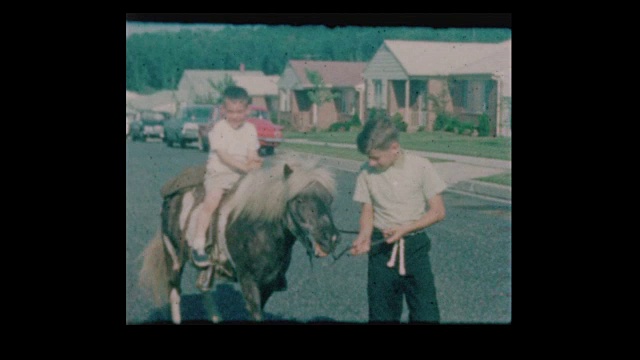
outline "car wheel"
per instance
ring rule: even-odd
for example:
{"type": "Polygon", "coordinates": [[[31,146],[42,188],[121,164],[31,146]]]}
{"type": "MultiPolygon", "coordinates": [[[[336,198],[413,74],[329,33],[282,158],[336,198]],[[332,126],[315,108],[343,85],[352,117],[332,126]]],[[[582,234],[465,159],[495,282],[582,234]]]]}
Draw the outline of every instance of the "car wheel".
{"type": "Polygon", "coordinates": [[[267,147],[265,150],[266,154],[269,155],[273,155],[274,153],[274,147],[267,147]]]}
{"type": "Polygon", "coordinates": [[[199,150],[203,152],[205,151],[204,146],[204,145],[203,141],[201,137],[198,137],[197,146],[199,150]]]}
{"type": "Polygon", "coordinates": [[[141,139],[142,142],[146,142],[146,138],[148,138],[144,135],[142,135],[140,139],[141,139]]]}
{"type": "Polygon", "coordinates": [[[199,138],[198,141],[197,146],[198,144],[198,149],[203,152],[207,152],[209,151],[209,147],[207,143],[201,138],[199,138]]]}
{"type": "Polygon", "coordinates": [[[184,139],[180,139],[179,142],[181,148],[185,148],[186,146],[186,141],[184,139]]]}
{"type": "Polygon", "coordinates": [[[168,147],[173,147],[173,140],[172,142],[171,137],[165,134],[165,141],[168,147]]]}

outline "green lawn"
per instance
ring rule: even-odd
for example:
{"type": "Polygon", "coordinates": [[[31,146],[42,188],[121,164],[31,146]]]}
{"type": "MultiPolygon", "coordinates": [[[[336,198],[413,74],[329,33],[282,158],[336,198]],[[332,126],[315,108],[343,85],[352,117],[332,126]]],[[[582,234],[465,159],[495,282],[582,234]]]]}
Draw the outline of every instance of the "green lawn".
{"type": "MultiPolygon", "coordinates": [[[[507,160],[511,160],[511,138],[486,138],[472,137],[443,132],[428,133],[424,132],[417,133],[401,133],[400,141],[405,149],[436,152],[507,160]]],[[[360,161],[366,161],[366,157],[355,149],[331,147],[332,146],[289,143],[282,143],[279,148],[320,155],[360,161]]],[[[356,132],[323,132],[309,133],[285,132],[284,139],[292,139],[297,138],[323,142],[355,144],[356,132]]],[[[475,180],[511,186],[511,172],[504,174],[499,174],[475,180]]],[[[431,162],[441,162],[445,160],[430,158],[431,162]]]]}
{"type": "Polygon", "coordinates": [[[498,174],[486,177],[473,179],[474,180],[493,183],[501,185],[512,186],[512,179],[511,172],[508,173],[498,174]]]}
{"type": "MultiPolygon", "coordinates": [[[[319,155],[328,156],[351,160],[361,161],[363,162],[367,160],[367,157],[362,154],[355,149],[343,148],[339,148],[326,145],[313,145],[309,144],[285,143],[280,144],[279,148],[319,155]]],[[[448,160],[429,158],[430,162],[447,162],[448,160]]]]}
{"type": "MultiPolygon", "coordinates": [[[[473,137],[465,135],[459,135],[447,132],[438,131],[436,132],[427,132],[401,133],[400,140],[402,147],[408,149],[413,150],[444,153],[489,158],[505,160],[511,160],[511,138],[477,137],[473,137]]],[[[324,131],[304,133],[288,131],[284,133],[284,137],[292,139],[296,138],[317,141],[355,144],[357,135],[357,131],[345,132],[324,132],[324,131]]]]}

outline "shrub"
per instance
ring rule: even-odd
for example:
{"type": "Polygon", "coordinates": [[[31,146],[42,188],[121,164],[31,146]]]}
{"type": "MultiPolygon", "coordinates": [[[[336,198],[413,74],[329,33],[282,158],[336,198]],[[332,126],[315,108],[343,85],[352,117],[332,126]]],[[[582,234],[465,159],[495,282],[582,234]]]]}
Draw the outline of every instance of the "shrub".
{"type": "Polygon", "coordinates": [[[461,134],[471,135],[476,128],[473,124],[470,123],[460,122],[458,124],[458,133],[461,134]]]}
{"type": "MultiPolygon", "coordinates": [[[[403,120],[401,113],[397,113],[390,118],[390,119],[399,131],[406,132],[408,126],[403,120]]],[[[377,118],[383,118],[388,116],[385,109],[377,108],[369,108],[368,111],[367,121],[377,118]]]]}
{"type": "Polygon", "coordinates": [[[386,110],[382,108],[369,108],[367,112],[367,121],[380,117],[382,117],[386,116],[386,110]]]}
{"type": "Polygon", "coordinates": [[[462,133],[468,129],[472,131],[475,127],[471,124],[468,124],[461,121],[455,116],[451,114],[445,113],[440,113],[437,117],[434,124],[434,130],[436,131],[443,130],[447,132],[455,132],[462,133]]]}
{"type": "Polygon", "coordinates": [[[349,131],[351,126],[350,122],[335,122],[330,125],[328,129],[329,132],[345,131],[349,131]]]}
{"type": "Polygon", "coordinates": [[[273,110],[275,111],[270,111],[270,120],[275,124],[279,124],[278,113],[278,111],[277,111],[273,110]]]}
{"type": "Polygon", "coordinates": [[[478,136],[489,136],[490,134],[490,117],[485,113],[484,113],[478,118],[479,124],[477,129],[478,131],[478,136]]]}
{"type": "Polygon", "coordinates": [[[460,127],[460,122],[455,118],[451,118],[445,123],[444,127],[444,131],[449,132],[453,132],[460,127]]]}
{"type": "Polygon", "coordinates": [[[350,119],[349,124],[353,127],[358,127],[362,126],[360,119],[358,115],[359,114],[354,114],[352,118],[350,119]]]}
{"type": "Polygon", "coordinates": [[[402,132],[406,132],[408,125],[408,124],[403,121],[403,119],[402,115],[403,114],[397,113],[392,116],[391,120],[398,130],[402,132]]]}
{"type": "Polygon", "coordinates": [[[453,118],[452,117],[445,113],[442,113],[438,114],[434,123],[434,131],[436,131],[443,130],[451,120],[453,118]]]}

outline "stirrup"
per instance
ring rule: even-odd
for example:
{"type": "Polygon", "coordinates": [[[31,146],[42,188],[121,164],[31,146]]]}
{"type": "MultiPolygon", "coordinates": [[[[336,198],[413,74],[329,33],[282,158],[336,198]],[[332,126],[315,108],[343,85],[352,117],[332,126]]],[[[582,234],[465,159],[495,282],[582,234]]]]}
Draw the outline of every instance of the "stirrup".
{"type": "Polygon", "coordinates": [[[203,268],[205,268],[213,265],[210,258],[208,254],[200,255],[195,249],[191,249],[191,254],[190,252],[192,262],[198,267],[203,268]]]}
{"type": "Polygon", "coordinates": [[[196,287],[201,291],[203,292],[207,291],[211,289],[212,282],[213,266],[210,266],[210,267],[200,270],[196,283],[196,287]]]}

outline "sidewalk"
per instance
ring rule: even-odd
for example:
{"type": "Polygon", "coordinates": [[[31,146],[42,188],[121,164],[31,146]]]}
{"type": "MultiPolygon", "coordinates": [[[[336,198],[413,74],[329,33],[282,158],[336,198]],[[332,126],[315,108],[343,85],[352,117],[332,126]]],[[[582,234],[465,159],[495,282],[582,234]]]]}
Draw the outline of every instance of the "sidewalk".
{"type": "MultiPolygon", "coordinates": [[[[448,160],[444,162],[432,162],[449,187],[446,191],[477,195],[505,201],[511,202],[511,186],[500,185],[476,180],[475,179],[497,174],[511,172],[511,161],[470,157],[448,154],[408,150],[404,151],[433,159],[448,160]]],[[[344,171],[357,172],[362,163],[358,161],[322,156],[323,162],[329,166],[337,168],[344,171]]],[[[320,142],[303,139],[286,139],[285,142],[329,146],[356,149],[356,144],[344,144],[320,142]]],[[[309,158],[316,158],[320,156],[306,153],[296,153],[300,156],[305,156],[309,158]]]]}

